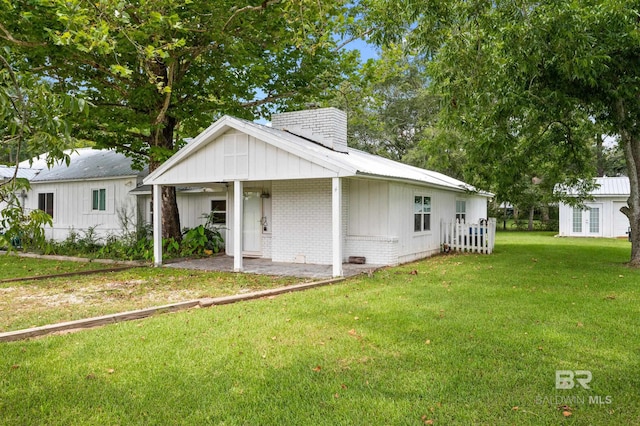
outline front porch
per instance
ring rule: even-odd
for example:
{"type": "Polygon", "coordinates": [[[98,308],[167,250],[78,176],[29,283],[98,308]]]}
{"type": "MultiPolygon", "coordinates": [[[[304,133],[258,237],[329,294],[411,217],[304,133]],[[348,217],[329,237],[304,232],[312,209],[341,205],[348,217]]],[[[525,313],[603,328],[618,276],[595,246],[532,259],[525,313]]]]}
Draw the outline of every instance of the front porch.
{"type": "MultiPolygon", "coordinates": [[[[245,258],[243,260],[243,268],[242,272],[265,275],[290,276],[303,278],[324,279],[333,277],[333,265],[326,265],[303,263],[272,262],[271,259],[259,258],[245,258]]],[[[213,271],[234,272],[234,260],[232,256],[222,255],[205,258],[185,260],[172,263],[165,263],[165,267],[213,271]]],[[[384,265],[358,264],[342,264],[343,277],[355,276],[362,273],[371,273],[384,265]]]]}

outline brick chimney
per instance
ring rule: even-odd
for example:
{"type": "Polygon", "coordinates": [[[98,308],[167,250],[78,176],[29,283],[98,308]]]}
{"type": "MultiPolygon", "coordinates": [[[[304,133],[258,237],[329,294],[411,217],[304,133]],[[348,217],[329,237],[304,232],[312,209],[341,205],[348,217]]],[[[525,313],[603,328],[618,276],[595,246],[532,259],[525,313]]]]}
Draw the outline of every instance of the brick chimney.
{"type": "Polygon", "coordinates": [[[288,112],[272,115],[272,127],[277,129],[284,130],[296,135],[309,139],[337,152],[347,152],[347,117],[346,113],[336,108],[325,108],[288,112]]]}

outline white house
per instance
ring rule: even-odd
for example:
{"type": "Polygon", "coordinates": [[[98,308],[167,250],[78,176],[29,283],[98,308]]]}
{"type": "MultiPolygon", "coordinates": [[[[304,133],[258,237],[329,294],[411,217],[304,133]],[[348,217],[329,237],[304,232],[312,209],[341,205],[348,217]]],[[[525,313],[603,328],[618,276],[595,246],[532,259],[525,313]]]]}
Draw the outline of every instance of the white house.
{"type": "MultiPolygon", "coordinates": [[[[592,200],[585,203],[585,209],[571,206],[565,203],[559,203],[559,235],[564,236],[608,237],[610,238],[627,236],[629,225],[629,220],[619,209],[625,206],[630,195],[629,177],[600,177],[594,179],[598,187],[591,192],[592,200]]],[[[570,189],[567,195],[575,195],[570,189]]]]}
{"type": "MultiPolygon", "coordinates": [[[[243,255],[267,258],[275,262],[295,262],[333,265],[333,276],[342,276],[342,263],[352,256],[364,257],[369,264],[393,265],[428,256],[440,250],[440,220],[463,219],[471,223],[487,217],[487,199],[491,194],[480,192],[468,184],[439,173],[410,166],[347,147],[346,113],[333,108],[274,114],[271,127],[227,116],[220,119],[195,138],[145,179],[144,184],[153,186],[156,212],[160,210],[159,197],[162,186],[225,187],[227,191],[227,254],[234,256],[234,269],[241,272],[243,255]]],[[[161,217],[154,214],[155,264],[162,263],[161,217]]]]}
{"type": "MultiPolygon", "coordinates": [[[[59,163],[48,169],[43,159],[36,158],[20,164],[21,170],[30,181],[31,189],[24,196],[24,210],[40,209],[46,211],[52,218],[53,226],[44,228],[47,238],[61,241],[68,237],[71,231],[86,232],[92,227],[96,237],[103,238],[109,235],[118,235],[127,230],[134,230],[138,222],[151,223],[152,219],[151,200],[151,188],[142,186],[142,178],[148,174],[147,170],[139,171],[133,169],[131,159],[112,150],[101,150],[90,148],[81,148],[69,152],[71,164],[59,163]]],[[[222,185],[217,192],[213,189],[193,188],[179,188],[177,199],[180,211],[184,214],[182,225],[189,228],[203,223],[202,215],[211,211],[213,207],[220,207],[226,204],[226,188],[222,185]]]]}

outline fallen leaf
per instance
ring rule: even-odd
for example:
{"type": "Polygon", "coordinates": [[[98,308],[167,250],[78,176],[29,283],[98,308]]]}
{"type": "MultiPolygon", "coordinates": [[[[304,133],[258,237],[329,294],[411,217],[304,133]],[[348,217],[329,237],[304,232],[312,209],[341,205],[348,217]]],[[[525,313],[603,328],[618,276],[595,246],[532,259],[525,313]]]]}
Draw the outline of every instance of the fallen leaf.
{"type": "Polygon", "coordinates": [[[429,345],[431,342],[428,338],[425,342],[425,344],[429,345]]]}
{"type": "Polygon", "coordinates": [[[96,378],[95,374],[91,373],[87,375],[86,378],[88,380],[92,380],[96,378]]]}
{"type": "Polygon", "coordinates": [[[425,420],[424,423],[426,425],[433,425],[434,423],[435,422],[431,419],[427,419],[429,420],[425,420]]]}
{"type": "Polygon", "coordinates": [[[107,370],[108,374],[113,374],[115,371],[116,370],[112,368],[107,370]]]}
{"type": "Polygon", "coordinates": [[[356,336],[357,334],[356,330],[354,329],[352,329],[348,331],[349,334],[353,336],[356,336]]]}
{"type": "Polygon", "coordinates": [[[569,411],[563,411],[562,414],[565,417],[569,417],[573,414],[569,411]]]}
{"type": "Polygon", "coordinates": [[[341,384],[341,388],[343,389],[347,389],[347,386],[345,384],[341,384]]]}
{"type": "Polygon", "coordinates": [[[519,409],[519,407],[517,406],[515,406],[513,407],[512,408],[513,411],[518,411],[519,409]]]}
{"type": "Polygon", "coordinates": [[[274,336],[270,339],[275,340],[278,338],[275,336],[274,336]]]}
{"type": "Polygon", "coordinates": [[[582,322],[578,322],[577,325],[577,327],[583,327],[583,323],[582,322]]]}
{"type": "Polygon", "coordinates": [[[312,369],[313,371],[317,372],[321,371],[321,368],[323,368],[319,365],[318,365],[312,369]]]}
{"type": "Polygon", "coordinates": [[[418,275],[418,271],[417,270],[413,270],[408,274],[413,275],[418,275]]]}
{"type": "Polygon", "coordinates": [[[354,320],[359,320],[359,318],[360,317],[356,316],[355,315],[354,320]]]}
{"type": "Polygon", "coordinates": [[[20,368],[20,365],[16,364],[15,364],[11,366],[11,369],[16,369],[20,368]]]}
{"type": "Polygon", "coordinates": [[[334,396],[334,398],[339,398],[339,394],[337,393],[335,393],[334,396]]]}

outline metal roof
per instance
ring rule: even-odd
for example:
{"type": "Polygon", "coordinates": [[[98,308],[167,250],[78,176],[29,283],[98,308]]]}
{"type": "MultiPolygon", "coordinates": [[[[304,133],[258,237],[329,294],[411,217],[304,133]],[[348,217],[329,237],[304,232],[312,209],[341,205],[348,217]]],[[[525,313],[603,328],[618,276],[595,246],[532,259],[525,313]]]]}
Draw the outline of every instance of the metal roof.
{"type": "Polygon", "coordinates": [[[600,186],[590,193],[595,196],[614,196],[616,195],[629,196],[630,194],[630,185],[628,177],[599,177],[595,178],[596,184],[600,186]]]}
{"type": "MultiPolygon", "coordinates": [[[[320,144],[286,131],[273,128],[262,124],[241,120],[247,125],[266,130],[281,139],[286,139],[303,146],[308,150],[325,156],[350,168],[356,169],[358,174],[410,180],[427,183],[433,185],[459,189],[466,191],[479,192],[475,187],[464,182],[441,173],[412,166],[349,147],[347,153],[338,152],[325,147],[320,144]]],[[[482,193],[486,195],[493,195],[488,193],[482,193]]]]}
{"type": "Polygon", "coordinates": [[[224,116],[195,138],[153,173],[145,180],[145,184],[151,184],[155,179],[187,157],[194,154],[199,149],[230,128],[239,130],[294,154],[318,163],[329,166],[333,169],[343,171],[345,175],[360,175],[393,179],[405,180],[462,191],[476,192],[481,195],[492,196],[493,194],[481,191],[464,182],[440,173],[412,166],[385,158],[352,148],[348,148],[348,152],[337,152],[318,143],[283,130],[277,129],[261,124],[228,116],[224,116]]]}
{"type": "MultiPolygon", "coordinates": [[[[628,177],[622,176],[624,177],[597,177],[593,179],[597,188],[590,192],[590,195],[597,197],[598,196],[602,197],[611,196],[630,196],[630,185],[628,177]]],[[[560,187],[556,190],[570,196],[577,195],[577,189],[573,188],[560,187]]]]}
{"type": "Polygon", "coordinates": [[[47,170],[45,162],[38,157],[32,159],[32,164],[42,168],[42,171],[32,179],[32,182],[59,181],[108,178],[112,178],[130,176],[144,176],[148,173],[146,168],[142,171],[132,169],[132,159],[112,150],[104,150],[89,148],[81,148],[71,151],[66,151],[70,156],[70,162],[68,167],[65,162],[59,163],[47,170]]]}
{"type": "MultiPolygon", "coordinates": [[[[18,168],[17,177],[20,178],[24,178],[30,180],[40,171],[40,169],[20,167],[18,168]]],[[[15,166],[8,166],[0,165],[0,180],[10,179],[14,176],[15,166]]]]}

